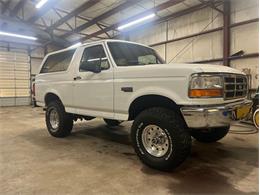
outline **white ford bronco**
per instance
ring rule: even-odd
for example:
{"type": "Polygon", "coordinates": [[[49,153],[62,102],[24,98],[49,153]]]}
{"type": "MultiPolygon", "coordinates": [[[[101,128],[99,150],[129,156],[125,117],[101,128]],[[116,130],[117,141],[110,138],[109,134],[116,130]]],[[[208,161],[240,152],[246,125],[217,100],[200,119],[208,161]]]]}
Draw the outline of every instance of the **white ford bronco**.
{"type": "Polygon", "coordinates": [[[96,42],[84,44],[76,48],[69,48],[49,54],[44,58],[40,71],[35,80],[35,96],[37,105],[46,108],[46,123],[49,133],[56,137],[64,137],[69,135],[73,127],[73,122],[79,119],[91,120],[96,117],[101,117],[110,126],[117,126],[123,121],[134,121],[131,130],[131,137],[133,146],[140,159],[149,166],[161,170],[170,170],[181,164],[190,153],[191,145],[191,136],[202,142],[214,142],[221,139],[228,133],[233,116],[238,109],[250,106],[251,102],[246,99],[248,90],[247,77],[241,71],[224,66],[197,64],[166,64],[158,54],[151,48],[137,43],[115,40],[104,40],[96,42]]]}

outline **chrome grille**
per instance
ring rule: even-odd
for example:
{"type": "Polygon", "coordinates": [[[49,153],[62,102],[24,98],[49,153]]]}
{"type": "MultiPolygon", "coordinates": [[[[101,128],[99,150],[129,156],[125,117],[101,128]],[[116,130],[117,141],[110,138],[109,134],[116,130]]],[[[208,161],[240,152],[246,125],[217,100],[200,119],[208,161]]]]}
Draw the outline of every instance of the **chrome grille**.
{"type": "Polygon", "coordinates": [[[229,75],[225,75],[224,78],[224,99],[233,99],[245,97],[247,94],[248,89],[247,84],[247,77],[243,75],[235,75],[231,74],[229,75]]]}

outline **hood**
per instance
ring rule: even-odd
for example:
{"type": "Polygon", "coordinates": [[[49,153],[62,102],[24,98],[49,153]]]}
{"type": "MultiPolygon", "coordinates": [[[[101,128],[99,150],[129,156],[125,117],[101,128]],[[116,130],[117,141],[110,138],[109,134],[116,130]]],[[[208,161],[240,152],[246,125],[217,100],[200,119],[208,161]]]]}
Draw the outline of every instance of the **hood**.
{"type": "MultiPolygon", "coordinates": [[[[203,64],[182,64],[183,66],[187,66],[191,67],[191,66],[197,70],[200,70],[200,72],[204,72],[217,73],[226,73],[241,74],[245,74],[242,71],[229,67],[222,65],[203,64]]],[[[173,66],[177,64],[169,64],[173,66]]]]}
{"type": "Polygon", "coordinates": [[[229,67],[219,65],[201,64],[172,63],[170,64],[159,64],[153,65],[137,66],[117,67],[115,74],[116,78],[135,78],[156,77],[188,77],[192,74],[197,73],[224,73],[243,74],[245,74],[240,71],[229,67]]]}

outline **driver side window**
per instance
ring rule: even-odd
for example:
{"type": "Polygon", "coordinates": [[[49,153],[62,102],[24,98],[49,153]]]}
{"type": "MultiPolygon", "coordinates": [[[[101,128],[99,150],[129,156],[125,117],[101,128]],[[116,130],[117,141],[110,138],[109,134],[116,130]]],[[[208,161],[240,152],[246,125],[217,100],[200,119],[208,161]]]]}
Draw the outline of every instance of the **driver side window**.
{"type": "Polygon", "coordinates": [[[96,45],[98,46],[89,47],[84,50],[80,65],[80,72],[85,72],[84,66],[100,66],[102,71],[103,70],[109,69],[109,63],[103,47],[102,45],[96,45]]]}

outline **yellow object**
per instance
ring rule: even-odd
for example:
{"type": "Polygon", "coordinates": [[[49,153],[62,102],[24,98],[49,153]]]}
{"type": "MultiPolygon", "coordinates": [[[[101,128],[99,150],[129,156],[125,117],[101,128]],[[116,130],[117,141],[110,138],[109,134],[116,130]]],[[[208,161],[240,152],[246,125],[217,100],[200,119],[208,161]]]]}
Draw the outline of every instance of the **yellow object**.
{"type": "Polygon", "coordinates": [[[253,117],[253,121],[256,128],[259,128],[259,109],[257,109],[254,114],[253,117]]]}
{"type": "Polygon", "coordinates": [[[236,110],[236,119],[239,120],[243,119],[249,114],[251,107],[250,105],[245,105],[241,107],[236,110]]]}
{"type": "Polygon", "coordinates": [[[222,89],[191,89],[189,92],[189,97],[195,98],[198,97],[221,97],[223,93],[222,94],[222,89]]]}

